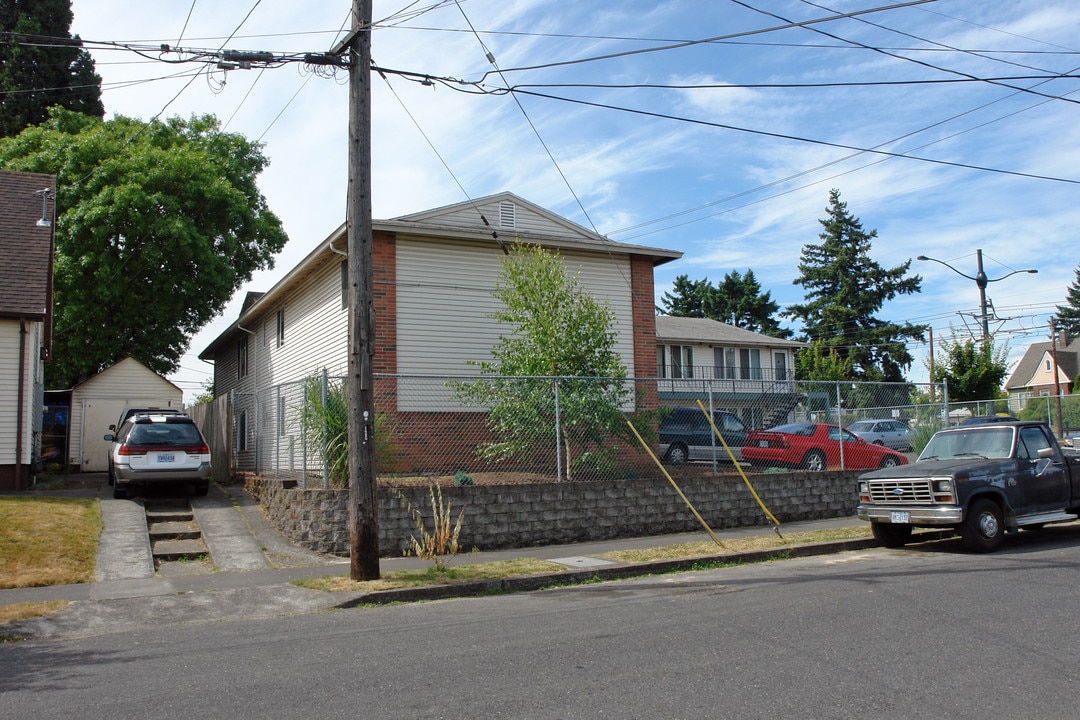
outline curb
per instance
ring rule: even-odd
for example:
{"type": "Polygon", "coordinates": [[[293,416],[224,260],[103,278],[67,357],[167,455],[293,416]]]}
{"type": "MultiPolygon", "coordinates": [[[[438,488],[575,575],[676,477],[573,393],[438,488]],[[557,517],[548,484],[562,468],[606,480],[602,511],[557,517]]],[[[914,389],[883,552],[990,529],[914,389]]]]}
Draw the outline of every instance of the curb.
{"type": "MultiPolygon", "coordinates": [[[[705,564],[739,565],[777,559],[805,558],[848,551],[883,547],[875,538],[862,538],[730,554],[705,555],[692,558],[619,564],[582,570],[571,569],[557,572],[497,579],[374,591],[357,595],[333,606],[338,609],[354,608],[360,605],[373,605],[430,601],[485,595],[535,591],[562,585],[576,585],[594,582],[626,579],[694,570],[705,564]]],[[[953,536],[954,531],[927,531],[915,535],[911,544],[941,540],[953,536]]]]}

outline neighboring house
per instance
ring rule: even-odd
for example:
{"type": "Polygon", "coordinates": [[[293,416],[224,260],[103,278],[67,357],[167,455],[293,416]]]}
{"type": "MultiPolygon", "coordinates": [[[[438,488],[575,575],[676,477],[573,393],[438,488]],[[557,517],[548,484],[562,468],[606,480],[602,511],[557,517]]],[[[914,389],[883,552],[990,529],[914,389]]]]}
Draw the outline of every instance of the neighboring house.
{"type": "Polygon", "coordinates": [[[1080,338],[1069,342],[1063,332],[1057,340],[1057,384],[1055,384],[1053,350],[1051,341],[1040,342],[1031,344],[1005,384],[1004,388],[1008,395],[1010,413],[1019,412],[1032,397],[1055,396],[1058,387],[1063,395],[1069,394],[1080,369],[1080,338]]]}
{"type": "Polygon", "coordinates": [[[51,348],[52,295],[52,212],[56,177],[49,175],[0,171],[0,490],[25,490],[40,461],[44,366],[51,348]]]}
{"type": "Polygon", "coordinates": [[[664,406],[681,405],[711,398],[714,408],[729,410],[739,415],[748,428],[772,427],[804,398],[793,390],[795,352],[807,345],[800,342],[772,337],[706,318],[694,318],[660,315],[655,318],[656,332],[657,374],[659,378],[659,400],[664,406]]]}
{"type": "Polygon", "coordinates": [[[126,407],[183,407],[183,390],[133,358],[127,357],[78,384],[70,391],[69,464],[85,472],[105,472],[108,468],[109,443],[104,441],[104,436],[112,432],[110,426],[114,425],[126,407]]]}
{"type": "MultiPolygon", "coordinates": [[[[656,377],[653,268],[682,256],[680,252],[614,242],[512,194],[503,194],[373,223],[374,373],[404,377],[384,378],[376,383],[376,410],[392,415],[397,427],[425,427],[424,438],[405,431],[398,434],[398,456],[405,467],[439,462],[426,439],[441,427],[451,427],[466,445],[483,431],[480,413],[462,413],[446,378],[478,375],[473,362],[490,359],[490,351],[503,329],[490,315],[498,306],[493,294],[501,269],[502,245],[521,241],[556,250],[590,293],[609,302],[618,323],[617,348],[631,376],[656,377]]],[[[233,393],[239,398],[263,389],[299,382],[324,370],[331,376],[346,376],[348,344],[346,229],[342,225],[266,293],[248,295],[238,319],[199,355],[214,364],[214,395],[233,393]]],[[[240,470],[256,466],[291,467],[303,462],[291,448],[297,424],[286,417],[298,401],[280,393],[247,409],[239,401],[234,410],[234,457],[240,470]],[[259,457],[261,438],[269,432],[291,439],[273,444],[274,458],[259,457]]]]}

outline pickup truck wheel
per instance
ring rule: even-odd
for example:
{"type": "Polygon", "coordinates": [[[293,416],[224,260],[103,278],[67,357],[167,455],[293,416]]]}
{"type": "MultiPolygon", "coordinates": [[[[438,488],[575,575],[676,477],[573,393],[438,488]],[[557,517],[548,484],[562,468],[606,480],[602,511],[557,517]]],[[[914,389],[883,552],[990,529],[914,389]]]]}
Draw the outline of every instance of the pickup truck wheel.
{"type": "Polygon", "coordinates": [[[991,552],[997,549],[1002,542],[1005,530],[1002,511],[996,503],[984,498],[974,501],[969,508],[961,527],[961,535],[964,546],[969,550],[975,552],[991,552]]]}
{"type": "Polygon", "coordinates": [[[826,458],[823,452],[816,449],[812,449],[806,453],[801,464],[802,468],[814,472],[820,472],[826,470],[826,458]]]}
{"type": "Polygon", "coordinates": [[[897,548],[902,547],[910,541],[913,529],[911,525],[874,522],[871,525],[872,532],[875,539],[887,548],[897,548]]]}
{"type": "Polygon", "coordinates": [[[682,464],[688,461],[688,450],[686,446],[680,443],[673,443],[669,448],[666,454],[666,460],[672,464],[682,464]]]}

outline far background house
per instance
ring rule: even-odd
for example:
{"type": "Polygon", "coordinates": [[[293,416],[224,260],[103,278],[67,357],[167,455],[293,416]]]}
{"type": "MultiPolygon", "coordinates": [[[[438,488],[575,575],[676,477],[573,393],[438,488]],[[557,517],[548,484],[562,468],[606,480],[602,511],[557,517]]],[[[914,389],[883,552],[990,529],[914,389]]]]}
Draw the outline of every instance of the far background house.
{"type": "Polygon", "coordinates": [[[128,407],[183,407],[183,390],[133,358],[127,357],[78,384],[70,390],[69,455],[69,465],[84,472],[104,472],[108,470],[109,444],[104,441],[104,435],[112,432],[110,426],[116,423],[123,410],[128,407]]]}
{"type": "Polygon", "coordinates": [[[49,175],[0,171],[0,490],[25,490],[40,462],[44,369],[51,344],[52,211],[56,177],[49,175]]]}
{"type": "MultiPolygon", "coordinates": [[[[570,272],[576,272],[587,291],[609,302],[617,320],[618,348],[630,376],[656,377],[653,267],[680,258],[681,252],[615,242],[508,192],[388,220],[373,221],[373,254],[375,325],[374,372],[382,376],[376,383],[376,411],[391,414],[398,440],[396,456],[403,467],[418,469],[433,465],[452,468],[463,459],[440,455],[429,439],[441,428],[451,428],[459,439],[453,452],[468,453],[484,432],[481,413],[460,411],[447,378],[479,375],[474,362],[490,359],[490,350],[504,329],[489,316],[498,308],[493,293],[501,270],[502,244],[529,243],[558,251],[570,272]]],[[[233,397],[234,456],[237,469],[273,467],[281,471],[305,466],[294,409],[302,400],[301,382],[324,371],[331,376],[346,376],[348,352],[346,230],[342,225],[264,295],[249,294],[238,319],[199,355],[214,364],[214,395],[233,397]]],[[[641,399],[655,407],[655,388],[641,399]]]]}
{"type": "Polygon", "coordinates": [[[1005,384],[1004,388],[1008,395],[1009,411],[1014,414],[1022,410],[1029,400],[1034,397],[1055,396],[1058,386],[1062,395],[1069,395],[1080,370],[1080,339],[1075,339],[1070,342],[1063,331],[1057,338],[1057,385],[1055,385],[1054,366],[1051,341],[1032,343],[1028,348],[1005,384]]]}
{"type": "Polygon", "coordinates": [[[659,379],[659,402],[665,406],[694,405],[698,398],[715,409],[733,411],[748,428],[770,427],[782,421],[804,397],[793,389],[795,352],[807,345],[801,342],[771,337],[711,319],[660,315],[655,318],[656,335],[657,375],[659,379]]]}

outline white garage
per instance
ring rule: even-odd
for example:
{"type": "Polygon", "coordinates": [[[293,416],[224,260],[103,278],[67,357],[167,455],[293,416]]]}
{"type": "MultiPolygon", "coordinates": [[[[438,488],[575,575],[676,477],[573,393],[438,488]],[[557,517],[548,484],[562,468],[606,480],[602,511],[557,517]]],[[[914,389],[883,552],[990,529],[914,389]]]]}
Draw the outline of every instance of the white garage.
{"type": "Polygon", "coordinates": [[[115,424],[123,409],[130,406],[145,407],[183,407],[183,390],[137,361],[129,357],[120,361],[73,388],[71,397],[69,451],[69,463],[83,472],[105,472],[108,468],[107,463],[109,444],[102,438],[111,432],[110,425],[115,424]]]}

